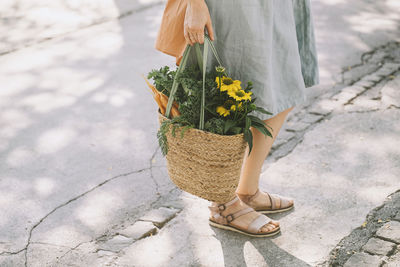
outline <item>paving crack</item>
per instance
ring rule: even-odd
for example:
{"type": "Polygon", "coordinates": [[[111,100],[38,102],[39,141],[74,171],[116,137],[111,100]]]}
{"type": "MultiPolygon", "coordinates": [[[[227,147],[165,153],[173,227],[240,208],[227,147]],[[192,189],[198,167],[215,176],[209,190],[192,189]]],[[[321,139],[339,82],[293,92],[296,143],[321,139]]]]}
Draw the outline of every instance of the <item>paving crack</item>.
{"type": "Polygon", "coordinates": [[[16,251],[6,251],[0,252],[0,256],[11,255],[16,255],[24,251],[25,249],[24,247],[23,249],[16,251]]]}
{"type": "Polygon", "coordinates": [[[372,59],[374,55],[375,54],[380,51],[392,50],[390,48],[394,46],[399,47],[400,43],[395,41],[392,41],[377,47],[370,51],[363,53],[360,58],[360,62],[347,67],[343,68],[340,74],[338,75],[342,78],[341,79],[340,83],[345,84],[347,84],[346,83],[345,74],[348,72],[352,71],[352,70],[363,66],[372,65],[378,64],[376,69],[373,70],[366,73],[357,79],[349,83],[347,83],[348,85],[352,85],[357,82],[361,80],[364,76],[369,75],[376,72],[377,71],[385,64],[383,63],[392,62],[397,62],[395,58],[392,57],[387,53],[381,58],[379,62],[374,62],[372,59]]]}
{"type": "Polygon", "coordinates": [[[150,176],[156,187],[156,192],[157,196],[160,196],[159,187],[159,185],[155,178],[153,174],[153,166],[154,168],[153,163],[154,159],[160,147],[158,145],[152,156],[150,159],[150,168],[149,166],[150,172],[150,176]]]}
{"type": "Polygon", "coordinates": [[[93,242],[94,240],[93,238],[92,240],[79,243],[79,244],[71,248],[57,259],[60,260],[64,257],[69,253],[76,249],[80,246],[84,244],[93,242]]]}
{"type": "Polygon", "coordinates": [[[400,109],[400,107],[395,105],[391,105],[386,109],[400,109]]]}
{"type": "Polygon", "coordinates": [[[33,234],[34,229],[38,227],[44,220],[59,209],[77,200],[98,188],[109,182],[118,178],[128,176],[133,174],[142,172],[146,170],[149,170],[149,167],[138,170],[126,173],[117,175],[106,180],[86,191],[71,199],[56,207],[39,220],[34,226],[30,229],[27,242],[25,246],[22,250],[18,251],[20,252],[24,251],[25,265],[25,267],[29,266],[28,265],[28,259],[27,254],[29,246],[31,242],[32,232],[33,234]]]}
{"type": "Polygon", "coordinates": [[[381,111],[381,109],[373,109],[369,110],[360,110],[348,111],[347,113],[351,114],[356,113],[362,114],[363,113],[370,113],[374,112],[381,111]]]}
{"type": "Polygon", "coordinates": [[[30,244],[34,244],[45,245],[58,247],[62,247],[71,249],[71,247],[69,246],[62,245],[49,243],[45,242],[30,242],[30,244]]]}

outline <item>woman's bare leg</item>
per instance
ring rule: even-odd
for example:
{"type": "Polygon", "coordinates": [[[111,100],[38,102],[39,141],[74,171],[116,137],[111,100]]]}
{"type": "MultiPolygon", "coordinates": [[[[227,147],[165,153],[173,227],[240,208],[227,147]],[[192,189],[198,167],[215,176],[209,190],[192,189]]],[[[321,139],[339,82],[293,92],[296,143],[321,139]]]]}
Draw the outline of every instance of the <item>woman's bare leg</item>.
{"type": "MultiPolygon", "coordinates": [[[[273,143],[279,131],[285,120],[287,115],[293,108],[292,107],[265,121],[269,126],[273,128],[273,138],[267,137],[258,131],[252,128],[251,129],[253,136],[253,147],[250,156],[248,157],[248,150],[247,148],[242,168],[240,181],[236,192],[243,194],[254,194],[258,188],[259,178],[262,166],[265,159],[268,154],[273,143]]],[[[246,228],[258,215],[253,213],[249,213],[238,218],[234,221],[235,225],[246,228]]],[[[268,232],[273,230],[279,226],[279,222],[274,220],[273,220],[262,227],[260,232],[268,232]]],[[[231,207],[229,207],[231,212],[242,210],[248,206],[243,201],[238,201],[231,207]]],[[[212,204],[216,205],[219,203],[214,203],[212,204]]]]}
{"type": "Polygon", "coordinates": [[[272,132],[273,138],[267,137],[256,129],[252,127],[250,128],[252,132],[253,136],[253,147],[249,157],[248,154],[248,147],[246,150],[241,172],[241,176],[238,187],[236,191],[237,193],[251,195],[255,194],[258,188],[259,184],[259,179],[263,163],[269,153],[273,143],[275,140],[282,126],[285,121],[288,114],[294,107],[288,109],[267,120],[263,120],[274,130],[272,132]]]}

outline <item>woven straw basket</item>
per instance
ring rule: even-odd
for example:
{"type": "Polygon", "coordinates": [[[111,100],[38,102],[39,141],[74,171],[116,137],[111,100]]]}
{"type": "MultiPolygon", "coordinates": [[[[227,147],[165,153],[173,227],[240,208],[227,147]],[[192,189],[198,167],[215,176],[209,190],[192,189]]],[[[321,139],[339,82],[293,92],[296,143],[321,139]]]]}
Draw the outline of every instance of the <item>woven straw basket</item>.
{"type": "MultiPolygon", "coordinates": [[[[205,79],[208,48],[209,47],[220,65],[222,65],[218,54],[208,35],[205,33],[204,51],[201,60],[200,51],[196,53],[199,65],[202,66],[203,80],[202,103],[200,110],[200,116],[199,129],[191,128],[185,131],[182,139],[180,133],[181,127],[176,128],[176,137],[173,136],[170,128],[166,134],[168,146],[168,152],[166,156],[167,162],[168,173],[172,181],[182,190],[202,198],[219,203],[225,203],[231,200],[235,197],[235,191],[238,185],[243,161],[247,145],[243,134],[231,135],[220,135],[201,130],[204,126],[205,79]]],[[[165,120],[169,120],[169,113],[173,103],[174,95],[177,89],[178,84],[177,77],[187,63],[188,56],[192,47],[188,44],[185,50],[175,76],[167,106],[165,116],[158,111],[160,125],[165,120]]]]}
{"type": "MultiPolygon", "coordinates": [[[[181,128],[177,128],[175,137],[172,136],[170,128],[167,134],[168,148],[168,152],[166,156],[168,172],[170,179],[182,190],[207,200],[219,203],[225,203],[231,200],[235,197],[235,191],[238,185],[243,161],[247,144],[244,139],[243,133],[235,135],[220,135],[193,128],[186,130],[182,139],[180,133],[181,128]]],[[[158,112],[160,123],[168,118],[158,112]]]]}

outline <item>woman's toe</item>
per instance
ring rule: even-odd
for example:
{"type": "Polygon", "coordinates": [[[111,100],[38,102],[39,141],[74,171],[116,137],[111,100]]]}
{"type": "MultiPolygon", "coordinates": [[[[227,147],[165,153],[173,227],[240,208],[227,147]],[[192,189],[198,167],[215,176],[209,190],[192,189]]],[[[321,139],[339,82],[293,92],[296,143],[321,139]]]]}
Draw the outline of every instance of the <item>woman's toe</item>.
{"type": "Polygon", "coordinates": [[[289,199],[288,202],[288,206],[293,206],[294,204],[294,199],[289,199]]]}
{"type": "Polygon", "coordinates": [[[271,220],[270,224],[272,224],[277,227],[280,225],[279,221],[271,220]]]}
{"type": "Polygon", "coordinates": [[[282,208],[286,208],[290,207],[294,205],[294,199],[290,198],[282,198],[281,202],[282,208]]]}
{"type": "Polygon", "coordinates": [[[274,231],[272,230],[276,230],[274,229],[278,227],[274,225],[273,225],[270,223],[269,223],[265,225],[260,229],[262,233],[263,232],[264,233],[274,231]]]}

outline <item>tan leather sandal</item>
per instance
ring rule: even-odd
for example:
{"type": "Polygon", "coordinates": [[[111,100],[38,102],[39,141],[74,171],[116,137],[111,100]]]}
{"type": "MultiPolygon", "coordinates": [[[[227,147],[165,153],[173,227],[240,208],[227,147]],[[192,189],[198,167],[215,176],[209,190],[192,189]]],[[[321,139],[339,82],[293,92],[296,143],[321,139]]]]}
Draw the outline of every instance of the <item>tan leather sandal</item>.
{"type": "Polygon", "coordinates": [[[269,198],[269,204],[266,200],[264,196],[258,188],[254,195],[249,195],[236,193],[239,198],[245,203],[259,212],[265,214],[276,213],[286,211],[291,209],[294,207],[294,203],[293,199],[281,196],[277,194],[270,194],[265,192],[269,198]]]}
{"type": "Polygon", "coordinates": [[[227,208],[232,205],[237,201],[240,201],[237,195],[234,199],[224,204],[214,205],[208,207],[212,211],[212,215],[209,219],[209,224],[215,227],[240,233],[248,236],[257,237],[266,237],[275,235],[280,232],[280,226],[276,226],[273,230],[266,232],[260,232],[263,226],[273,221],[265,215],[261,214],[257,217],[248,225],[247,229],[236,225],[233,225],[232,222],[239,217],[252,212],[256,212],[253,208],[249,207],[245,208],[233,213],[228,213],[227,208]],[[222,214],[227,213],[229,214],[222,214]]]}

